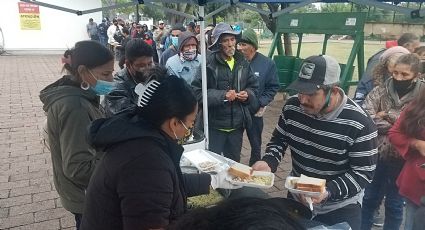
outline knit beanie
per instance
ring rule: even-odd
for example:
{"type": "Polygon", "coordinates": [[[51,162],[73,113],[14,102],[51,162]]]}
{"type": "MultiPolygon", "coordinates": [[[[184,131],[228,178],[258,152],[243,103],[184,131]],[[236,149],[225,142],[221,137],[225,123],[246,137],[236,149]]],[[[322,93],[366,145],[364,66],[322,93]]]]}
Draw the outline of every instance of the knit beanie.
{"type": "Polygon", "coordinates": [[[241,40],[239,41],[243,42],[248,43],[252,45],[253,45],[256,50],[258,49],[258,40],[256,32],[252,29],[248,28],[242,32],[241,40]]]}
{"type": "Polygon", "coordinates": [[[380,57],[380,61],[383,62],[387,61],[389,58],[395,54],[399,54],[398,53],[403,54],[407,54],[411,53],[405,48],[401,46],[395,46],[393,47],[392,47],[383,52],[381,56],[380,57]]]}

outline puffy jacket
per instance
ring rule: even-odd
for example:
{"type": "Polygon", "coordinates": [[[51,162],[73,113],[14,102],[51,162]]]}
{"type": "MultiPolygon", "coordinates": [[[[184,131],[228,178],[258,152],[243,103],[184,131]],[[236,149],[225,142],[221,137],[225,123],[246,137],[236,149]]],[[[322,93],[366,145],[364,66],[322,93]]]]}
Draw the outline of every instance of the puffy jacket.
{"type": "MultiPolygon", "coordinates": [[[[248,62],[245,59],[242,54],[237,51],[234,56],[235,62],[232,70],[221,56],[219,51],[214,51],[211,55],[207,57],[207,85],[209,124],[210,128],[222,129],[250,127],[252,122],[251,118],[251,114],[257,112],[259,105],[257,97],[258,81],[251,69],[248,62]],[[225,101],[225,95],[228,90],[235,90],[236,92],[245,91],[249,94],[247,101],[243,102],[235,101],[231,102],[225,101]]],[[[192,83],[195,94],[200,104],[202,104],[202,78],[200,68],[199,68],[192,83]]]]}
{"type": "Polygon", "coordinates": [[[43,104],[43,109],[47,115],[47,129],[50,149],[51,151],[54,183],[61,200],[63,207],[67,210],[74,213],[82,213],[84,207],[85,191],[95,167],[96,161],[101,157],[101,153],[97,153],[87,142],[87,128],[93,120],[104,117],[104,113],[99,104],[99,97],[91,90],[82,90],[79,84],[72,80],[72,76],[65,76],[49,86],[48,86],[40,92],[40,98],[43,104]]]}
{"type": "Polygon", "coordinates": [[[354,99],[355,102],[362,106],[367,95],[371,92],[374,87],[373,70],[378,64],[380,60],[379,60],[382,54],[384,53],[386,49],[382,49],[376,53],[371,57],[369,59],[367,63],[366,69],[360,79],[356,88],[354,99]]]}
{"type": "Polygon", "coordinates": [[[179,164],[183,148],[162,131],[152,127],[136,115],[128,114],[122,114],[108,119],[101,119],[94,122],[90,129],[90,141],[96,149],[101,149],[106,151],[105,155],[99,163],[92,177],[86,196],[86,204],[84,212],[84,216],[81,227],[83,230],[153,229],[163,228],[183,214],[186,210],[187,197],[190,196],[208,193],[211,180],[209,174],[182,174],[179,164]]]}
{"type": "Polygon", "coordinates": [[[111,92],[105,96],[104,105],[106,113],[108,117],[125,112],[133,110],[137,104],[138,97],[134,90],[136,86],[136,82],[135,82],[126,68],[124,68],[115,74],[114,79],[116,83],[116,88],[111,92]]]}

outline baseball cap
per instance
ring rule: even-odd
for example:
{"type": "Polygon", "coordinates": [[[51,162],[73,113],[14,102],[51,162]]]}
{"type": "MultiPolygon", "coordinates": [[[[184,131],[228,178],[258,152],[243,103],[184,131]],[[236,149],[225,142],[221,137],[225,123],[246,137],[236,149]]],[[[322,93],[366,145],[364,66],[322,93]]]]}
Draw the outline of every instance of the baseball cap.
{"type": "Polygon", "coordinates": [[[161,20],[157,23],[160,24],[164,24],[164,21],[161,20]]]}
{"type": "Polygon", "coordinates": [[[308,94],[312,94],[323,86],[330,85],[340,82],[339,81],[341,70],[339,65],[335,58],[327,55],[315,55],[307,58],[303,61],[300,69],[298,78],[290,85],[288,87],[289,90],[293,90],[301,93],[308,94]]]}
{"type": "Polygon", "coordinates": [[[212,48],[218,43],[222,34],[230,34],[235,35],[238,39],[241,31],[234,31],[229,24],[228,24],[221,22],[215,26],[215,27],[212,32],[213,44],[209,47],[212,48]]]}

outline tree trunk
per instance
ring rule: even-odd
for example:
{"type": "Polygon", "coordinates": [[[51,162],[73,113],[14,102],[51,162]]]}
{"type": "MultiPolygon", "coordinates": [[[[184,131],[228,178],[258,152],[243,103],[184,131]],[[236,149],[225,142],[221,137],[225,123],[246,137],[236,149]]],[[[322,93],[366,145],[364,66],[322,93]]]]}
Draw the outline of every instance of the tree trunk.
{"type": "MultiPolygon", "coordinates": [[[[264,21],[266,26],[273,34],[274,36],[276,33],[276,25],[277,19],[275,18],[270,18],[270,17],[266,15],[260,14],[260,16],[263,20],[264,21]]],[[[292,45],[291,40],[289,34],[285,33],[284,36],[283,40],[285,55],[292,55],[292,45]]],[[[271,14],[278,11],[279,9],[279,4],[267,3],[266,4],[271,14]]],[[[283,9],[289,6],[286,2],[281,4],[281,9],[283,9]]],[[[257,8],[262,8],[262,4],[257,3],[257,8]]]]}
{"type": "Polygon", "coordinates": [[[290,36],[290,34],[286,33],[283,34],[284,47],[284,51],[286,56],[291,56],[293,55],[292,48],[292,44],[290,36]]]}
{"type": "MultiPolygon", "coordinates": [[[[285,55],[290,56],[292,56],[293,55],[292,50],[292,43],[290,38],[290,34],[286,33],[284,33],[284,49],[285,55]]],[[[282,3],[281,5],[281,9],[285,9],[285,8],[289,7],[289,3],[282,3]]]]}

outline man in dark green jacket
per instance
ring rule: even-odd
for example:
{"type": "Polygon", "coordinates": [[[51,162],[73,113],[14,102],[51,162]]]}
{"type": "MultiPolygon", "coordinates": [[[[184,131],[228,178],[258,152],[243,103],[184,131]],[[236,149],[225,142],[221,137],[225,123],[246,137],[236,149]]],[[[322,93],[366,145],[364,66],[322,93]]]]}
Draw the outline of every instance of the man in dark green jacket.
{"type": "MultiPolygon", "coordinates": [[[[248,63],[242,54],[236,51],[236,42],[240,32],[233,31],[229,24],[219,23],[214,29],[212,33],[213,39],[213,44],[209,47],[212,51],[211,55],[207,58],[207,77],[209,120],[209,149],[212,151],[239,162],[244,129],[251,125],[251,113],[255,113],[259,107],[256,95],[258,86],[258,82],[248,63]]],[[[191,83],[199,102],[202,103],[202,84],[201,71],[197,71],[194,81],[191,83]]]]}

